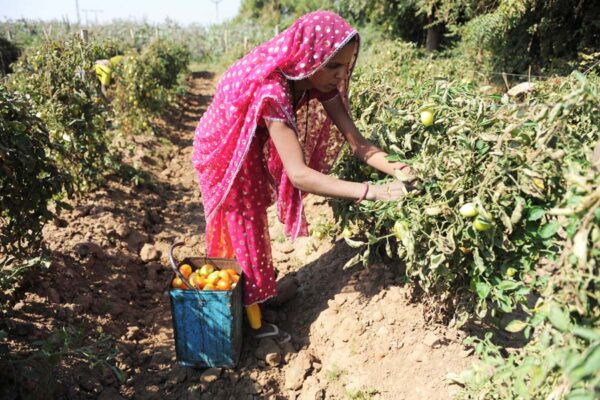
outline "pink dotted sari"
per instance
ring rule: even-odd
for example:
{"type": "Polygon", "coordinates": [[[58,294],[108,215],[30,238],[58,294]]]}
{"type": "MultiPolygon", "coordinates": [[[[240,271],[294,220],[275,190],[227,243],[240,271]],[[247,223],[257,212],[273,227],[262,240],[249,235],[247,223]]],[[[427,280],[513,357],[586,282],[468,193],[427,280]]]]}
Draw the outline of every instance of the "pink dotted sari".
{"type": "Polygon", "coordinates": [[[352,38],[356,38],[355,54],[345,77],[337,89],[344,105],[348,108],[348,86],[359,48],[358,34],[345,20],[331,12],[320,11],[307,14],[300,18],[290,27],[272,39],[257,47],[227,70],[219,84],[212,102],[200,120],[195,132],[193,164],[198,174],[206,218],[207,255],[215,257],[236,257],[245,272],[244,303],[248,305],[264,301],[276,294],[274,270],[272,264],[266,209],[276,201],[279,219],[285,225],[285,232],[292,240],[309,232],[301,201],[305,194],[293,187],[265,127],[264,119],[276,117],[282,120],[296,132],[303,149],[306,165],[326,174],[334,162],[344,141],[343,136],[332,123],[321,103],[323,96],[308,96],[297,111],[293,107],[290,81],[297,81],[312,75],[322,67],[352,38]]]}

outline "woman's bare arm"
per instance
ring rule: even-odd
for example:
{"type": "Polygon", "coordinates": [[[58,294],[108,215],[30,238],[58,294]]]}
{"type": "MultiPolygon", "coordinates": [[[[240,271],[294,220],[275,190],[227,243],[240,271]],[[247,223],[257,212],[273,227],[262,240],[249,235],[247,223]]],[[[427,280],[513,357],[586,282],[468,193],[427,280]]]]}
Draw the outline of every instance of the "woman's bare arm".
{"type": "Polygon", "coordinates": [[[397,162],[391,162],[386,159],[387,153],[370,143],[362,136],[352,120],[341,100],[341,96],[337,96],[332,99],[322,103],[331,119],[346,138],[354,155],[364,162],[376,169],[395,177],[395,170],[400,169],[410,180],[413,176],[412,170],[405,164],[397,162]]]}
{"type": "MultiPolygon", "coordinates": [[[[322,196],[351,199],[359,199],[365,191],[365,184],[341,180],[314,170],[306,165],[301,147],[295,132],[289,126],[282,122],[274,120],[267,122],[267,128],[280,157],[289,179],[295,187],[305,192],[317,194],[322,196]]],[[[389,200],[398,199],[407,192],[401,181],[386,185],[370,185],[367,200],[389,200]]]]}

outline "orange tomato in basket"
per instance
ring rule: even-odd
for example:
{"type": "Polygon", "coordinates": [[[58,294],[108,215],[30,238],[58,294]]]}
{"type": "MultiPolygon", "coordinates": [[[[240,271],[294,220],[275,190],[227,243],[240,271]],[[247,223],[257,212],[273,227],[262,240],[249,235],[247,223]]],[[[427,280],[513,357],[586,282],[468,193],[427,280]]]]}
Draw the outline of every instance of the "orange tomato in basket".
{"type": "Polygon", "coordinates": [[[190,275],[189,279],[190,283],[194,288],[199,289],[203,289],[203,288],[206,284],[206,279],[204,276],[200,275],[196,272],[195,272],[190,275]]]}
{"type": "Polygon", "coordinates": [[[240,277],[240,276],[236,274],[237,275],[235,275],[231,277],[233,279],[231,279],[233,283],[237,283],[239,281],[240,277]]]}
{"type": "Polygon", "coordinates": [[[231,282],[224,279],[220,279],[217,283],[216,288],[218,289],[216,290],[221,290],[226,291],[231,289],[231,282]]]}
{"type": "Polygon", "coordinates": [[[198,271],[200,275],[207,276],[211,274],[211,273],[215,271],[215,267],[213,265],[209,264],[204,264],[198,271]]]}
{"type": "Polygon", "coordinates": [[[225,269],[222,271],[226,271],[232,278],[237,275],[239,274],[233,269],[231,268],[227,268],[229,269],[225,269]]]}
{"type": "Polygon", "coordinates": [[[191,266],[188,264],[184,264],[179,267],[179,270],[186,279],[190,276],[193,270],[191,266]]]}
{"type": "Polygon", "coordinates": [[[203,290],[216,290],[215,286],[213,284],[209,283],[208,283],[204,286],[203,290]]]}
{"type": "Polygon", "coordinates": [[[219,281],[225,281],[229,283],[231,283],[231,275],[226,271],[222,270],[218,272],[220,279],[219,281]]]}
{"type": "Polygon", "coordinates": [[[214,285],[216,285],[216,283],[220,278],[219,271],[215,271],[208,275],[208,276],[206,279],[207,283],[214,285]]]}
{"type": "Polygon", "coordinates": [[[178,289],[180,289],[183,282],[179,277],[175,277],[172,281],[172,287],[178,289]]]}
{"type": "Polygon", "coordinates": [[[188,289],[187,285],[178,277],[175,277],[172,282],[172,287],[178,289],[188,289]]]}

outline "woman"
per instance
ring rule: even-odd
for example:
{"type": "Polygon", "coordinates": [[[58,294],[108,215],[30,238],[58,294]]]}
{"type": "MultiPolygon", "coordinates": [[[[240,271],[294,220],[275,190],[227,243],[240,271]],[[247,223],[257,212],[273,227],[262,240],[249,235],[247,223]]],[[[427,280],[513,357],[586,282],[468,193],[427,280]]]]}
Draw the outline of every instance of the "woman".
{"type": "Polygon", "coordinates": [[[238,61],[224,74],[211,104],[201,119],[195,132],[193,164],[198,173],[206,217],[207,254],[212,257],[236,257],[245,274],[244,300],[251,327],[257,337],[277,336],[280,332],[275,325],[261,323],[259,304],[276,295],[275,274],[272,263],[266,208],[276,201],[280,221],[285,224],[285,234],[293,240],[308,233],[301,200],[308,192],[323,196],[358,200],[395,200],[407,192],[401,181],[378,186],[340,180],[327,175],[346,139],[354,154],[369,165],[392,176],[397,168],[410,175],[410,168],[404,164],[388,162],[385,153],[364,139],[351,119],[348,104],[348,86],[358,53],[360,41],[358,33],[342,17],[330,12],[320,11],[304,15],[291,26],[238,61]]]}

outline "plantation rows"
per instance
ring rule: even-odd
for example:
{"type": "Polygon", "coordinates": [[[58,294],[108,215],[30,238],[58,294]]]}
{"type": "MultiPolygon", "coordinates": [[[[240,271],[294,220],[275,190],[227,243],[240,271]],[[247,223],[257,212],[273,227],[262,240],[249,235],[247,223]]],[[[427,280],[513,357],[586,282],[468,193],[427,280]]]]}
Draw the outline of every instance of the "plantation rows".
{"type": "Polygon", "coordinates": [[[28,47],[12,67],[13,72],[5,77],[0,88],[0,158],[2,162],[2,173],[0,177],[0,198],[1,220],[0,253],[4,254],[0,282],[3,289],[11,284],[20,270],[19,263],[24,257],[38,255],[42,228],[54,213],[67,206],[64,200],[68,197],[97,188],[108,174],[116,174],[140,184],[144,178],[134,167],[122,162],[123,156],[128,154],[131,135],[152,131],[152,119],[170,103],[179,90],[189,62],[189,51],[167,40],[156,40],[141,50],[118,48],[111,42],[100,40],[84,40],[75,34],[65,40],[48,42],[28,47]],[[111,58],[116,55],[122,55],[122,61],[113,67],[113,82],[103,94],[94,66],[96,60],[111,58]]]}
{"type": "MultiPolygon", "coordinates": [[[[165,22],[157,24],[146,22],[133,22],[117,20],[101,25],[89,25],[85,27],[96,39],[115,47],[141,51],[159,39],[166,40],[186,49],[191,59],[222,66],[232,62],[254,46],[268,39],[273,35],[275,28],[266,29],[250,21],[242,20],[233,23],[227,22],[218,25],[204,26],[197,24],[181,26],[168,18],[165,22]]],[[[11,51],[16,46],[16,52],[20,48],[39,47],[52,40],[66,41],[83,27],[66,21],[48,21],[9,20],[0,23],[0,56],[0,70],[9,65],[11,51]]]]}

